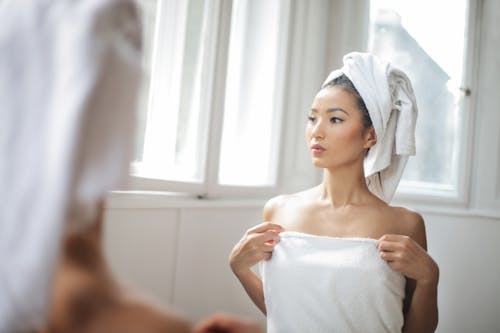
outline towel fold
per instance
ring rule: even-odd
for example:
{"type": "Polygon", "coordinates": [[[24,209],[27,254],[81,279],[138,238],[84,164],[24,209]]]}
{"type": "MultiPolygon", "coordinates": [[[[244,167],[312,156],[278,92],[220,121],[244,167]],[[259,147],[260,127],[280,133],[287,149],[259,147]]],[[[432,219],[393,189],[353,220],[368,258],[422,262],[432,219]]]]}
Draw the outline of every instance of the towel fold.
{"type": "Polygon", "coordinates": [[[415,130],[417,115],[417,106],[411,82],[404,72],[387,63],[382,63],[375,57],[368,53],[353,52],[344,56],[343,60],[344,64],[342,68],[332,71],[324,82],[323,87],[339,76],[345,74],[350,79],[362,98],[369,112],[377,137],[377,142],[369,151],[364,162],[365,175],[369,189],[386,202],[391,202],[405,167],[409,156],[415,154],[415,130]]]}
{"type": "Polygon", "coordinates": [[[261,262],[259,267],[263,285],[267,316],[267,333],[295,333],[311,332],[318,333],[347,332],[400,333],[404,323],[403,308],[406,281],[403,275],[391,269],[389,265],[380,258],[376,245],[377,240],[368,238],[341,238],[317,236],[295,232],[281,232],[281,242],[276,245],[270,260],[261,262]]]}

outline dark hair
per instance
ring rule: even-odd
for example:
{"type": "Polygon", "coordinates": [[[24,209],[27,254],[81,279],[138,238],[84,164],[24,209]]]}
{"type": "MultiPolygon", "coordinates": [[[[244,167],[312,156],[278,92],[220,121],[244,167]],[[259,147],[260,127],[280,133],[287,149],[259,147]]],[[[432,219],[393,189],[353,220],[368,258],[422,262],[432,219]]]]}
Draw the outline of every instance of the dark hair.
{"type": "Polygon", "coordinates": [[[342,74],[325,85],[324,87],[328,87],[337,86],[342,88],[353,96],[356,100],[358,108],[362,115],[362,121],[364,128],[368,128],[372,126],[372,121],[369,114],[368,110],[361,96],[358,91],[355,87],[350,79],[344,74],[342,74]]]}

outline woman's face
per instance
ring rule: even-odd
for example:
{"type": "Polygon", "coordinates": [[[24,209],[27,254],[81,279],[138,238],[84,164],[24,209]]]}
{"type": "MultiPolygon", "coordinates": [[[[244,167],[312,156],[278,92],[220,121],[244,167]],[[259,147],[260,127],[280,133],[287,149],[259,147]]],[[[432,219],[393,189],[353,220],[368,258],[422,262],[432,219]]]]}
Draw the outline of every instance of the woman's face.
{"type": "Polygon", "coordinates": [[[306,138],[311,154],[314,166],[322,168],[335,168],[352,165],[360,160],[363,160],[367,149],[375,144],[375,134],[373,128],[365,129],[362,123],[362,115],[357,106],[355,97],[341,87],[333,86],[329,86],[318,92],[313,101],[308,117],[309,118],[306,129],[306,138]]]}

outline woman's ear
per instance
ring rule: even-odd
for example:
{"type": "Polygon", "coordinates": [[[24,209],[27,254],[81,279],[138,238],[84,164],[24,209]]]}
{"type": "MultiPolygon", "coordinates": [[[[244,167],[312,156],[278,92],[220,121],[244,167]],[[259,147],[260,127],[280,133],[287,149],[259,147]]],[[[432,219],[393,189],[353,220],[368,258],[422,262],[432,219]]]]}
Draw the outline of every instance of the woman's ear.
{"type": "Polygon", "coordinates": [[[365,143],[363,147],[368,149],[374,146],[377,142],[377,137],[373,126],[371,126],[367,129],[365,129],[364,138],[365,143]]]}

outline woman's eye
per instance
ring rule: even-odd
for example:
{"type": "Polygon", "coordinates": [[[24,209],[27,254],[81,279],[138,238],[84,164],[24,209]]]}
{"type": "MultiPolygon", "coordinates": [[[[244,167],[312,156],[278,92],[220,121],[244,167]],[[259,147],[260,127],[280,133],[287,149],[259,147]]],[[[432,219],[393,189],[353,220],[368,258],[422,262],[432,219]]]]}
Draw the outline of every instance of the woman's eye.
{"type": "Polygon", "coordinates": [[[315,117],[309,116],[308,115],[308,119],[310,122],[314,122],[316,120],[315,117]]]}
{"type": "Polygon", "coordinates": [[[331,123],[339,123],[343,121],[343,119],[335,117],[334,117],[330,119],[331,123]]]}

